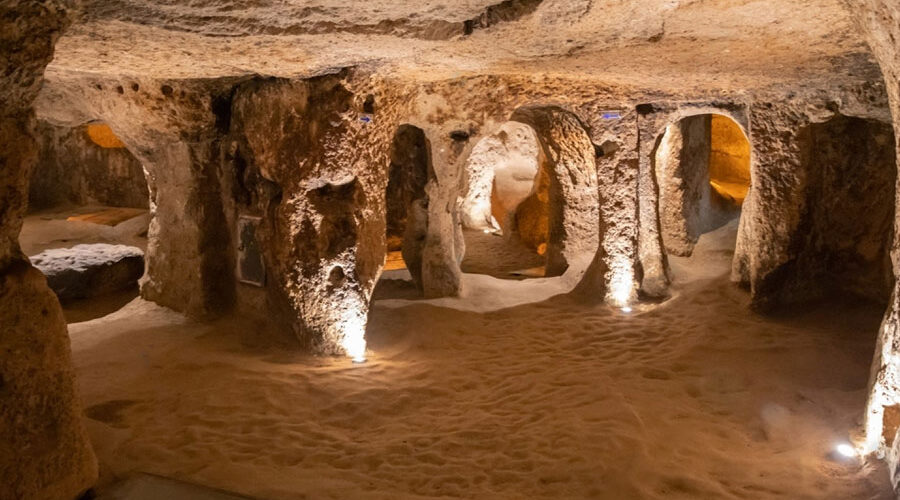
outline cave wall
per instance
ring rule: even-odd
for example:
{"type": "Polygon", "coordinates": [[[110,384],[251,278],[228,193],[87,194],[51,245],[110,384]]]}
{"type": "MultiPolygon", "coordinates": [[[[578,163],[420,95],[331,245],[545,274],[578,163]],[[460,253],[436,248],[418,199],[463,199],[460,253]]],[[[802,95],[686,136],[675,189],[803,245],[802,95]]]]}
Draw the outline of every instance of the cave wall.
{"type": "MultiPolygon", "coordinates": [[[[842,135],[816,134],[829,149],[812,155],[809,127],[817,127],[840,115],[884,122],[889,120],[880,104],[887,100],[879,84],[868,88],[846,90],[841,97],[843,109],[835,110],[833,98],[760,100],[752,104],[752,187],[744,203],[733,264],[732,279],[751,288],[751,305],[758,310],[768,310],[817,299],[830,292],[856,291],[850,282],[842,282],[824,267],[825,263],[842,258],[843,249],[852,248],[861,236],[870,242],[864,245],[877,249],[891,236],[883,227],[884,212],[891,210],[891,204],[884,201],[890,194],[884,184],[893,185],[894,174],[884,151],[892,148],[876,124],[866,128],[865,145],[881,149],[879,153],[865,154],[854,150],[853,141],[842,135]],[[834,222],[853,219],[859,217],[858,223],[828,228],[813,225],[815,218],[826,218],[834,222]],[[858,193],[860,183],[883,184],[870,199],[858,193]],[[857,182],[847,182],[848,168],[863,168],[867,173],[857,182]],[[851,204],[850,200],[870,210],[863,211],[851,204]],[[828,160],[828,168],[818,164],[823,160],[828,160]]],[[[863,253],[878,268],[878,250],[856,249],[851,254],[863,253]]],[[[867,295],[878,296],[879,292],[867,289],[867,295]]]]}
{"type": "Polygon", "coordinates": [[[38,0],[28,2],[0,1],[0,201],[0,353],[0,443],[0,499],[34,498],[75,499],[94,484],[98,474],[97,464],[82,421],[82,413],[76,392],[66,323],[56,296],[47,286],[45,277],[32,266],[20,250],[17,241],[27,203],[29,174],[37,160],[38,146],[35,136],[35,118],[32,104],[42,83],[44,70],[52,58],[55,41],[70,22],[70,6],[60,1],[38,0]]]}
{"type": "MultiPolygon", "coordinates": [[[[871,372],[864,428],[864,440],[866,452],[871,452],[881,448],[886,454],[893,484],[897,492],[900,479],[900,441],[897,437],[896,421],[885,426],[884,418],[885,408],[896,408],[900,403],[900,324],[900,279],[895,279],[889,305],[879,332],[871,372]]],[[[845,5],[855,17],[881,67],[884,77],[892,115],[898,165],[900,162],[900,142],[895,139],[900,136],[900,44],[900,5],[890,0],[871,0],[853,1],[845,0],[845,5]]],[[[897,222],[900,210],[895,210],[894,235],[891,251],[893,275],[900,278],[900,233],[897,222]]]]}
{"type": "Polygon", "coordinates": [[[708,178],[708,168],[710,155],[708,115],[715,114],[727,117],[735,122],[744,130],[750,131],[750,115],[747,103],[742,101],[711,100],[698,102],[654,102],[641,104],[638,109],[639,153],[639,227],[640,292],[649,297],[666,297],[670,281],[666,244],[674,254],[688,254],[705,228],[714,226],[718,216],[708,220],[700,216],[704,210],[711,208],[708,178]],[[688,136],[692,144],[685,152],[682,146],[685,129],[682,122],[698,130],[688,136]],[[681,163],[700,163],[702,168],[696,168],[681,174],[681,163]],[[666,129],[676,132],[667,138],[666,129]]]}
{"type": "Polygon", "coordinates": [[[746,197],[751,182],[750,175],[750,144],[739,125],[728,118],[720,115],[711,115],[711,148],[709,162],[709,177],[715,191],[728,202],[739,207],[746,197]]]}
{"type": "Polygon", "coordinates": [[[386,196],[386,243],[388,251],[400,250],[406,267],[419,292],[423,292],[421,256],[426,236],[428,197],[425,190],[428,183],[434,179],[434,173],[431,163],[431,147],[423,130],[410,125],[401,125],[394,136],[390,154],[390,163],[386,196]]]}
{"type": "Polygon", "coordinates": [[[116,78],[69,74],[57,76],[55,85],[44,86],[35,107],[42,119],[60,126],[77,127],[96,121],[106,123],[145,169],[149,194],[150,218],[145,276],[141,279],[141,295],[145,298],[197,318],[214,317],[230,310],[235,303],[234,236],[233,224],[228,220],[223,200],[227,198],[222,169],[223,138],[227,130],[230,94],[238,79],[187,80],[175,81],[128,77],[116,78]]]}
{"type": "Polygon", "coordinates": [[[404,236],[409,222],[408,218],[411,206],[415,201],[425,198],[424,188],[428,181],[430,167],[429,146],[422,130],[408,125],[399,127],[391,145],[389,176],[386,194],[386,231],[388,242],[388,251],[401,250],[404,236]]]}
{"type": "Polygon", "coordinates": [[[544,153],[549,180],[549,226],[546,253],[545,276],[560,276],[571,269],[581,276],[598,250],[599,242],[599,193],[595,160],[595,150],[587,131],[576,115],[557,107],[536,107],[521,107],[513,113],[511,120],[528,124],[535,131],[544,153]]]}
{"type": "Polygon", "coordinates": [[[527,125],[516,122],[505,122],[498,131],[479,140],[466,162],[464,195],[460,203],[461,220],[464,227],[474,229],[492,229],[494,225],[491,216],[505,233],[511,233],[514,229],[514,219],[516,208],[533,190],[541,161],[540,146],[533,130],[527,125]]]}
{"type": "MultiPolygon", "coordinates": [[[[552,209],[550,203],[551,196],[550,194],[552,182],[549,162],[545,160],[540,163],[535,178],[531,180],[532,186],[531,193],[519,203],[513,214],[513,222],[507,222],[507,226],[515,229],[517,238],[527,247],[542,255],[546,255],[550,236],[550,221],[552,209]]],[[[497,201],[500,206],[505,208],[502,198],[498,196],[497,201]]]]}
{"type": "Polygon", "coordinates": [[[432,142],[433,161],[436,174],[428,215],[429,234],[426,242],[427,268],[425,279],[427,296],[450,296],[462,293],[459,265],[464,248],[460,229],[458,204],[467,191],[465,163],[478,141],[496,132],[518,108],[555,106],[569,111],[580,120],[595,151],[595,168],[599,171],[597,188],[603,220],[595,220],[602,243],[602,252],[594,252],[591,271],[571,278],[578,285],[578,293],[595,300],[608,300],[613,280],[627,301],[635,296],[635,281],[639,272],[636,261],[637,192],[633,189],[638,158],[635,114],[625,89],[607,88],[604,97],[598,98],[596,90],[575,85],[562,79],[549,78],[533,81],[486,76],[417,85],[407,120],[424,129],[432,142]],[[600,152],[604,144],[608,151],[605,157],[600,152]]]}
{"type": "Polygon", "coordinates": [[[88,136],[87,127],[59,127],[39,120],[36,133],[39,145],[38,161],[32,172],[29,195],[29,210],[38,210],[63,205],[98,205],[118,207],[149,208],[149,193],[142,165],[124,146],[104,147],[96,143],[88,136]]]}
{"type": "Polygon", "coordinates": [[[814,299],[833,291],[849,292],[878,302],[887,303],[894,281],[890,260],[890,251],[895,213],[895,188],[897,171],[893,130],[890,124],[838,115],[826,122],[811,124],[799,132],[798,137],[801,147],[801,164],[808,172],[804,195],[810,200],[802,217],[797,244],[803,248],[796,261],[796,280],[809,288],[783,287],[780,291],[814,299]]]}

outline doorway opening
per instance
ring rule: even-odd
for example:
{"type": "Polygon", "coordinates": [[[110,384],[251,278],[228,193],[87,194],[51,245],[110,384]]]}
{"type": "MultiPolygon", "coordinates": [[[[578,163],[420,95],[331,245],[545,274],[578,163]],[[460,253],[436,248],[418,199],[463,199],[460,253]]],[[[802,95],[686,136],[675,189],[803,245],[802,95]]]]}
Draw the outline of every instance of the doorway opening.
{"type": "Polygon", "coordinates": [[[749,140],[740,126],[732,119],[723,115],[706,114],[686,117],[668,127],[659,139],[653,156],[659,189],[660,234],[674,280],[687,280],[698,277],[712,277],[729,272],[736,242],[741,209],[751,187],[751,150],[749,140]]]}

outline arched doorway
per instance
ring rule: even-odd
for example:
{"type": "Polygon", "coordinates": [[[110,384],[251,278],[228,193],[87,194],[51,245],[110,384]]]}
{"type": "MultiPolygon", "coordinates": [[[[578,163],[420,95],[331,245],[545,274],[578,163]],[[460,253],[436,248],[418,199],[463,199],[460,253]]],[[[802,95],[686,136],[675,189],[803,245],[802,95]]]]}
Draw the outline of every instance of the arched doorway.
{"type": "Polygon", "coordinates": [[[466,235],[466,256],[462,266],[463,272],[478,272],[502,278],[549,277],[583,273],[596,253],[599,242],[599,201],[594,146],[583,124],[573,113],[556,107],[521,107],[495,134],[484,139],[475,147],[466,168],[467,183],[461,203],[463,227],[469,230],[466,235]],[[506,246],[480,244],[489,251],[481,252],[472,248],[471,240],[477,243],[492,236],[506,246]]]}
{"type": "Polygon", "coordinates": [[[489,275],[503,279],[519,279],[544,276],[549,230],[549,189],[550,179],[547,162],[534,129],[526,124],[509,120],[501,126],[497,132],[482,139],[477,143],[467,161],[465,170],[467,183],[465,194],[460,203],[461,217],[466,245],[466,253],[461,265],[462,272],[489,275]]]}
{"type": "Polygon", "coordinates": [[[657,142],[653,156],[658,187],[659,221],[662,244],[674,279],[688,279],[692,273],[699,271],[706,275],[728,273],[736,241],[741,208],[751,186],[751,150],[749,140],[740,126],[726,115],[704,114],[686,117],[668,126],[657,142]]]}

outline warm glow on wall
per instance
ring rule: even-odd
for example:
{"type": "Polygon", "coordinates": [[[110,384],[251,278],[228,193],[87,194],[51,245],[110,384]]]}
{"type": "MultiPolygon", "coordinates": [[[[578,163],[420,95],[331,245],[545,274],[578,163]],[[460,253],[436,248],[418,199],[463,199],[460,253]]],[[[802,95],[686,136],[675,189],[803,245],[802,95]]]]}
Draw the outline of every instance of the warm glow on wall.
{"type": "Polygon", "coordinates": [[[124,148],[125,146],[108,125],[100,123],[96,124],[87,124],[86,131],[91,141],[101,147],[110,149],[119,148],[124,148]]]}
{"type": "Polygon", "coordinates": [[[751,157],[750,144],[739,125],[730,118],[719,115],[712,115],[709,166],[710,185],[721,196],[739,205],[743,203],[750,186],[750,167],[751,157]]]}

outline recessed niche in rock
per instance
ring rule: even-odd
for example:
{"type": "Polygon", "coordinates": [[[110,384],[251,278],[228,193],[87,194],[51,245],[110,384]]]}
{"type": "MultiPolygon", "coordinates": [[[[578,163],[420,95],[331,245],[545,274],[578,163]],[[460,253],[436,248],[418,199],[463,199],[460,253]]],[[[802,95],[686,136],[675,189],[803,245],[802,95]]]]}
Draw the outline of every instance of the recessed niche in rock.
{"type": "Polygon", "coordinates": [[[410,125],[401,125],[394,135],[391,146],[385,197],[385,242],[386,248],[384,268],[375,292],[375,298],[400,297],[411,297],[421,294],[422,286],[422,254],[427,223],[428,196],[426,192],[426,184],[434,177],[430,157],[430,146],[423,130],[410,125]]]}
{"type": "Polygon", "coordinates": [[[138,295],[138,280],[144,272],[143,252],[148,246],[150,193],[143,163],[133,155],[107,125],[98,122],[69,128],[38,120],[36,129],[37,161],[32,173],[28,198],[29,206],[18,240],[23,250],[31,258],[50,259],[43,251],[56,256],[48,268],[48,281],[63,303],[66,319],[70,322],[83,321],[114,312],[138,295]],[[114,253],[108,262],[104,261],[104,248],[123,246],[134,248],[141,255],[128,258],[114,253]],[[101,245],[88,252],[82,245],[101,245]],[[66,261],[73,267],[66,271],[66,261]]]}

